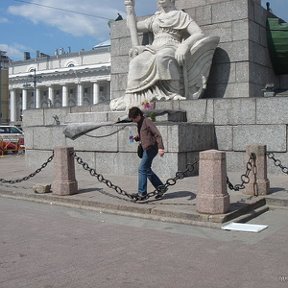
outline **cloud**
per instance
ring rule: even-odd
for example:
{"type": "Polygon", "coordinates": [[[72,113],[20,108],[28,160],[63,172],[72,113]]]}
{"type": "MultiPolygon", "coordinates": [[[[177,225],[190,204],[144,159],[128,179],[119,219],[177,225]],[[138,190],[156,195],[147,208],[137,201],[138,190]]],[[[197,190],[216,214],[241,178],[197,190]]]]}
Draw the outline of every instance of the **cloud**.
{"type": "MultiPolygon", "coordinates": [[[[104,33],[108,33],[108,27],[107,23],[109,19],[115,19],[117,16],[117,12],[124,13],[121,9],[125,8],[120,5],[121,1],[117,1],[117,5],[113,5],[115,1],[101,1],[101,5],[95,5],[95,0],[84,0],[80,1],[76,0],[62,0],[61,2],[57,0],[43,0],[40,4],[44,6],[24,4],[8,7],[8,12],[14,15],[23,17],[35,24],[43,24],[54,27],[66,33],[68,33],[74,36],[98,36],[104,33]],[[83,15],[55,9],[51,9],[43,6],[55,7],[60,9],[79,12],[88,15],[83,15]]],[[[33,3],[40,3],[35,1],[30,1],[33,3]]]]}
{"type": "Polygon", "coordinates": [[[23,59],[23,51],[32,51],[33,49],[27,47],[17,43],[12,45],[4,44],[0,44],[0,50],[7,52],[7,56],[12,59],[19,59],[17,60],[23,59]]]}
{"type": "MultiPolygon", "coordinates": [[[[36,4],[35,5],[27,4],[16,5],[8,7],[8,12],[14,15],[23,17],[35,24],[39,24],[39,23],[54,27],[66,33],[68,33],[74,36],[102,36],[109,33],[109,31],[107,23],[109,19],[115,19],[118,12],[125,17],[125,11],[124,0],[62,0],[42,0],[40,5],[39,1],[33,0],[29,2],[36,4]],[[84,15],[68,12],[68,11],[77,11],[88,15],[84,15]],[[60,10],[43,7],[44,6],[59,8],[60,10]],[[66,12],[62,10],[67,10],[66,12]]],[[[156,6],[156,0],[139,0],[136,4],[137,15],[144,15],[151,14],[154,10],[156,6]]]]}
{"type": "Polygon", "coordinates": [[[6,18],[2,17],[0,17],[0,24],[7,23],[10,21],[6,18]]]}

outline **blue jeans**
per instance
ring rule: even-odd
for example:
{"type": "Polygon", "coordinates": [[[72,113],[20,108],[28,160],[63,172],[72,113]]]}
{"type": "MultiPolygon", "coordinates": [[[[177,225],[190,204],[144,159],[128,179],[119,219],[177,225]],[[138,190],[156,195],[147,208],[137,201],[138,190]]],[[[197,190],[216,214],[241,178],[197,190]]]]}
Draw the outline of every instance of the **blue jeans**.
{"type": "Polygon", "coordinates": [[[158,151],[157,146],[153,146],[153,147],[147,150],[144,150],[143,156],[140,163],[138,171],[138,193],[142,195],[148,194],[147,193],[147,177],[151,183],[156,189],[159,185],[163,185],[162,181],[159,179],[157,175],[153,172],[151,168],[153,160],[158,153],[158,151]]]}

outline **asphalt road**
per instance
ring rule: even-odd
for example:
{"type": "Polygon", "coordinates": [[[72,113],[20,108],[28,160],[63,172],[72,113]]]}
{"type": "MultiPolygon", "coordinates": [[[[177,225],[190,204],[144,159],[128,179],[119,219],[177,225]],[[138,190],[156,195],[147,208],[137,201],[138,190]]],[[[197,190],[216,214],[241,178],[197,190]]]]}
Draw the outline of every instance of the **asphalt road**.
{"type": "Polygon", "coordinates": [[[253,220],[253,223],[269,225],[268,229],[258,233],[224,231],[215,229],[159,222],[148,220],[104,214],[97,212],[41,204],[30,202],[0,198],[0,288],[48,288],[61,287],[69,288],[104,287],[133,288],[139,287],[192,288],[226,288],[230,287],[247,288],[266,288],[288,287],[288,257],[287,240],[288,230],[287,211],[279,210],[270,211],[253,220]]]}

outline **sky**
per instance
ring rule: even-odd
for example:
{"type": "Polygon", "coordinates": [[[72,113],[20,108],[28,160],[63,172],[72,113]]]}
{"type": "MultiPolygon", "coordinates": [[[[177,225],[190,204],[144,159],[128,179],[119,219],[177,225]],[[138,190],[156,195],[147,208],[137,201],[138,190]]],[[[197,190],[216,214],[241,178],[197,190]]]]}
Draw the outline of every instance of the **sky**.
{"type": "MultiPolygon", "coordinates": [[[[108,23],[109,19],[116,19],[119,13],[126,18],[124,0],[16,0],[0,0],[0,50],[6,51],[8,56],[14,61],[23,60],[24,51],[30,52],[32,58],[35,58],[37,50],[48,55],[54,55],[57,48],[62,48],[66,51],[76,52],[82,49],[86,50],[90,50],[96,45],[109,39],[109,28],[108,23]]],[[[136,12],[137,16],[149,15],[155,12],[156,8],[156,0],[136,0],[136,12]]],[[[288,0],[270,0],[272,11],[278,16],[288,22],[288,0]]],[[[261,0],[264,7],[267,1],[261,0]]]]}

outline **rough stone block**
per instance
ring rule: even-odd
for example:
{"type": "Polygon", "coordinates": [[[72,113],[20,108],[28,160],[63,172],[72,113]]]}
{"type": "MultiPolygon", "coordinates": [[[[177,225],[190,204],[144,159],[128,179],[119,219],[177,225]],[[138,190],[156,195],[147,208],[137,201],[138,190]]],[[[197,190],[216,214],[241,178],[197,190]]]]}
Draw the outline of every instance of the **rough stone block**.
{"type": "Polygon", "coordinates": [[[23,112],[23,121],[22,123],[23,127],[32,126],[40,126],[44,125],[44,109],[29,109],[24,111],[23,112]]]}
{"type": "Polygon", "coordinates": [[[248,19],[240,19],[242,20],[232,21],[232,40],[234,41],[245,40],[249,39],[249,24],[248,19]]]}
{"type": "Polygon", "coordinates": [[[107,112],[85,112],[87,113],[83,113],[83,117],[84,117],[83,121],[86,122],[91,122],[96,123],[107,122],[108,119],[107,112]]]}
{"type": "Polygon", "coordinates": [[[83,113],[69,113],[65,118],[65,123],[80,123],[84,122],[84,117],[83,113]]]}
{"type": "Polygon", "coordinates": [[[238,41],[228,42],[223,43],[221,42],[218,47],[224,50],[229,56],[229,60],[230,62],[249,61],[250,57],[249,45],[249,41],[247,40],[242,40],[238,41]]]}
{"type": "MultiPolygon", "coordinates": [[[[52,156],[53,151],[37,150],[25,150],[25,163],[28,169],[30,170],[30,169],[35,171],[36,169],[40,168],[43,163],[46,162],[49,157],[52,156]]],[[[53,168],[53,163],[50,162],[45,168],[45,171],[51,172],[53,168]]]]}
{"type": "Polygon", "coordinates": [[[231,151],[226,151],[226,164],[228,173],[231,172],[235,172],[239,173],[239,184],[241,181],[240,176],[246,172],[246,165],[247,163],[245,157],[245,152],[236,152],[229,150],[231,151]]]}
{"type": "Polygon", "coordinates": [[[170,111],[172,112],[163,115],[157,116],[155,117],[157,122],[161,122],[165,121],[172,122],[187,122],[186,111],[170,111]]]}
{"type": "MultiPolygon", "coordinates": [[[[62,107],[60,108],[55,108],[43,109],[43,113],[44,117],[42,115],[44,123],[40,125],[42,125],[44,124],[45,126],[50,125],[56,125],[56,121],[54,117],[53,119],[53,116],[57,116],[61,124],[65,123],[67,114],[70,113],[70,107],[62,107]]],[[[38,116],[34,114],[33,117],[37,117],[38,116]]],[[[29,126],[34,126],[30,124],[29,126]]]]}
{"type": "Polygon", "coordinates": [[[206,5],[206,0],[192,0],[194,1],[186,0],[177,0],[176,3],[176,7],[179,9],[185,9],[189,8],[202,6],[206,5]]]}
{"type": "Polygon", "coordinates": [[[257,99],[256,111],[257,115],[256,122],[258,124],[287,124],[288,122],[288,115],[287,111],[288,103],[288,97],[276,97],[274,98],[267,98],[257,99]]]}
{"type": "Polygon", "coordinates": [[[198,123],[213,123],[213,100],[204,99],[200,99],[195,101],[194,100],[186,101],[180,101],[180,109],[188,111],[186,112],[187,122],[198,123]]]}
{"type": "Polygon", "coordinates": [[[74,140],[72,140],[68,138],[66,140],[66,144],[72,147],[77,151],[85,151],[92,152],[90,151],[112,152],[117,152],[118,150],[118,137],[115,133],[117,130],[115,126],[108,126],[106,127],[102,127],[87,133],[90,136],[84,135],[74,140]]]}
{"type": "Polygon", "coordinates": [[[236,79],[236,70],[235,72],[236,67],[236,63],[220,63],[216,65],[215,66],[211,71],[209,77],[209,84],[220,84],[235,83],[236,79]]]}
{"type": "Polygon", "coordinates": [[[222,23],[218,23],[205,26],[201,27],[206,35],[213,36],[219,36],[220,38],[220,42],[230,42],[233,40],[232,27],[231,22],[224,22],[222,23]]]}
{"type": "Polygon", "coordinates": [[[111,74],[116,74],[127,73],[129,64],[129,57],[127,56],[116,56],[118,57],[113,57],[111,60],[111,74]]]}
{"type": "Polygon", "coordinates": [[[255,124],[256,114],[255,116],[256,99],[245,99],[241,98],[239,99],[218,99],[214,101],[214,109],[215,125],[230,125],[251,124],[255,124]]]}
{"type": "Polygon", "coordinates": [[[217,143],[217,149],[220,150],[224,151],[228,151],[232,150],[233,142],[232,126],[215,126],[215,130],[217,143]]]}
{"type": "Polygon", "coordinates": [[[91,110],[91,112],[95,112],[108,111],[110,110],[109,105],[110,104],[100,103],[95,105],[90,106],[91,110]]]}
{"type": "Polygon", "coordinates": [[[246,146],[252,144],[267,145],[267,151],[283,152],[287,152],[287,136],[286,125],[241,125],[233,127],[233,151],[246,151],[246,146]]]}
{"type": "Polygon", "coordinates": [[[235,0],[231,1],[221,2],[214,5],[212,5],[212,23],[223,22],[248,18],[248,0],[235,0]]]}
{"type": "Polygon", "coordinates": [[[33,130],[33,148],[36,149],[50,150],[57,146],[61,146],[66,145],[66,140],[64,135],[63,132],[65,126],[53,126],[47,127],[43,126],[45,127],[34,127],[33,130]]]}
{"type": "Polygon", "coordinates": [[[34,147],[34,128],[32,127],[24,127],[23,132],[24,132],[24,136],[25,148],[26,150],[33,149],[34,147]]]}
{"type": "Polygon", "coordinates": [[[111,37],[112,41],[114,39],[126,37],[129,37],[129,31],[127,27],[127,23],[126,20],[121,21],[113,22],[112,21],[111,28],[111,37]]]}
{"type": "Polygon", "coordinates": [[[212,18],[211,9],[211,5],[207,5],[205,6],[197,7],[196,10],[196,14],[195,16],[197,20],[197,24],[201,26],[202,25],[206,25],[211,24],[212,18]]]}
{"type": "Polygon", "coordinates": [[[215,138],[215,133],[213,125],[183,123],[179,125],[168,126],[168,152],[192,152],[205,150],[215,148],[216,143],[215,138]]]}
{"type": "MultiPolygon", "coordinates": [[[[76,154],[78,156],[85,162],[88,164],[90,168],[94,169],[96,168],[95,153],[93,152],[83,152],[77,151],[76,154]]],[[[87,172],[89,175],[89,171],[84,170],[82,165],[77,162],[75,158],[75,167],[76,175],[81,174],[79,173],[87,175],[87,172]]]]}
{"type": "Polygon", "coordinates": [[[50,193],[51,191],[51,184],[34,184],[32,188],[35,193],[40,194],[50,193]]]}
{"type": "Polygon", "coordinates": [[[91,112],[91,106],[72,106],[74,107],[70,107],[70,113],[76,113],[91,112]]]}

